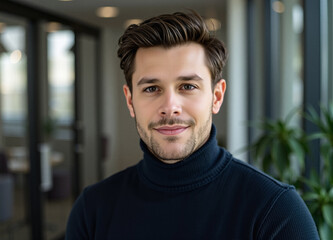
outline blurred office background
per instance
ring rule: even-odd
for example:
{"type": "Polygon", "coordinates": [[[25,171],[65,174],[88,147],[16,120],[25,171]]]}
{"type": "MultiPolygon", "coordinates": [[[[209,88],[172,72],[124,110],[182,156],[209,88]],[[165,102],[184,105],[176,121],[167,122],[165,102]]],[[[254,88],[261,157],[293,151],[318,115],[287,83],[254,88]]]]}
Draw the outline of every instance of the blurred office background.
{"type": "MultiPolygon", "coordinates": [[[[63,239],[67,218],[74,201],[83,188],[100,180],[139,161],[142,155],[133,119],[129,116],[122,92],[122,86],[125,82],[116,53],[118,39],[128,25],[158,14],[194,9],[204,16],[212,31],[226,43],[230,56],[224,75],[227,82],[227,94],[222,110],[214,119],[218,132],[218,142],[244,161],[251,161],[250,155],[239,150],[253,141],[258,134],[257,130],[250,128],[248,123],[267,118],[275,119],[284,117],[294,108],[312,105],[319,111],[319,103],[326,105],[333,99],[333,18],[333,0],[180,0],[140,0],[1,0],[0,5],[0,190],[0,239],[63,239]]],[[[313,132],[312,125],[295,116],[292,124],[300,126],[308,133],[313,132]]],[[[314,143],[312,152],[319,154],[318,146],[314,143]]],[[[308,164],[318,165],[320,160],[308,164]]]]}

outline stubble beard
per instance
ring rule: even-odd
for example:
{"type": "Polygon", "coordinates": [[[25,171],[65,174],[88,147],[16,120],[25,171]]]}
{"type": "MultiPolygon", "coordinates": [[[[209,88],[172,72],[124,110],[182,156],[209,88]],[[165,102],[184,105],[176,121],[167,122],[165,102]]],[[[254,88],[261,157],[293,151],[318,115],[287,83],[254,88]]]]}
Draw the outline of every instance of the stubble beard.
{"type": "MultiPolygon", "coordinates": [[[[150,151],[160,160],[164,162],[176,162],[184,159],[200,148],[207,140],[209,138],[212,120],[212,115],[210,114],[204,125],[202,125],[196,133],[194,128],[196,124],[193,119],[185,121],[175,118],[170,119],[164,118],[157,122],[153,122],[148,125],[148,131],[153,132],[153,128],[164,125],[182,124],[188,126],[191,131],[192,131],[191,135],[184,144],[184,146],[178,151],[167,151],[163,145],[156,140],[153,134],[148,135],[147,131],[140,125],[136,119],[135,120],[137,128],[138,133],[141,138],[146,144],[150,151]]],[[[176,144],[180,137],[176,136],[167,136],[163,139],[168,142],[176,144]]]]}

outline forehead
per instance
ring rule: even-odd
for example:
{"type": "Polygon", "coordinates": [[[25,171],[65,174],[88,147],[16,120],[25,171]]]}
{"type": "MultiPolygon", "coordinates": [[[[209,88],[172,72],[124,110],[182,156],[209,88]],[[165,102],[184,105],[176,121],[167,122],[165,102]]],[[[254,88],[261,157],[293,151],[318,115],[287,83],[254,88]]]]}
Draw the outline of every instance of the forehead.
{"type": "Polygon", "coordinates": [[[144,77],[161,77],[176,78],[180,75],[193,74],[201,75],[205,75],[209,74],[209,70],[207,66],[206,61],[205,51],[203,47],[199,44],[195,43],[186,43],[186,44],[174,46],[169,48],[161,47],[139,48],[136,54],[135,59],[135,66],[132,79],[134,83],[140,79],[144,77]]]}

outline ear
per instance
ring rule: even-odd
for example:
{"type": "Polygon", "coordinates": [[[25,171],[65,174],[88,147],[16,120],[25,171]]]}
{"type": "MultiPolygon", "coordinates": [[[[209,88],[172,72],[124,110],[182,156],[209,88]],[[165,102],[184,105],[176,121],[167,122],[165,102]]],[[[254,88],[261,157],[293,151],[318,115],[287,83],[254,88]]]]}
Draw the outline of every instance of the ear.
{"type": "Polygon", "coordinates": [[[217,114],[219,111],[221,107],[223,102],[224,96],[226,89],[226,81],[223,79],[222,79],[215,85],[213,93],[213,101],[212,112],[213,114],[217,114]]]}
{"type": "Polygon", "coordinates": [[[135,118],[135,114],[133,106],[132,98],[132,94],[128,86],[125,84],[123,87],[124,94],[126,99],[127,106],[129,110],[131,117],[135,118]]]}

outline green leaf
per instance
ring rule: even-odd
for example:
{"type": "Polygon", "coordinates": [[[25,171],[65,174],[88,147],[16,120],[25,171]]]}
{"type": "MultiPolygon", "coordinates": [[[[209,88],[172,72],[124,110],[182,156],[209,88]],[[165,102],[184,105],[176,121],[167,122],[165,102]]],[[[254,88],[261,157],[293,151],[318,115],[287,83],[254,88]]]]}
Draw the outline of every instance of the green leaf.
{"type": "Polygon", "coordinates": [[[325,138],[325,134],[320,132],[316,132],[318,133],[310,134],[312,135],[308,136],[308,140],[312,140],[325,138]]]}
{"type": "Polygon", "coordinates": [[[319,206],[318,202],[311,202],[308,206],[311,213],[313,216],[316,212],[320,211],[320,204],[319,206]]]}
{"type": "Polygon", "coordinates": [[[326,174],[328,174],[328,177],[327,175],[330,184],[333,185],[333,153],[332,149],[330,149],[330,153],[326,161],[327,166],[328,165],[326,170],[326,174]]]}
{"type": "Polygon", "coordinates": [[[333,187],[330,188],[332,189],[330,189],[328,194],[332,202],[333,202],[333,187]]]}
{"type": "Polygon", "coordinates": [[[318,194],[319,197],[322,188],[320,180],[316,172],[312,171],[311,171],[309,179],[302,177],[301,176],[301,181],[307,185],[310,189],[310,193],[311,192],[318,194]]]}
{"type": "Polygon", "coordinates": [[[304,201],[311,201],[318,200],[319,198],[318,194],[313,192],[308,192],[306,193],[302,196],[304,201]]]}
{"type": "Polygon", "coordinates": [[[319,231],[321,240],[332,240],[333,238],[333,228],[329,226],[326,222],[323,222],[319,227],[319,231]]]}
{"type": "Polygon", "coordinates": [[[255,157],[257,159],[264,156],[267,149],[270,145],[270,138],[265,135],[264,135],[258,139],[253,146],[255,157]]]}
{"type": "Polygon", "coordinates": [[[326,124],[326,127],[327,133],[332,133],[333,129],[333,116],[332,112],[328,109],[326,109],[323,107],[321,108],[323,113],[326,124]]]}
{"type": "Polygon", "coordinates": [[[324,119],[321,119],[320,114],[317,113],[313,107],[311,107],[307,109],[309,113],[306,117],[307,119],[313,123],[319,128],[321,133],[327,134],[329,132],[329,128],[330,127],[326,126],[326,122],[325,119],[327,119],[327,110],[322,108],[321,106],[321,110],[324,116],[324,119]]]}
{"type": "Polygon", "coordinates": [[[285,119],[285,122],[288,124],[296,113],[300,113],[300,111],[301,111],[299,107],[296,107],[292,109],[288,114],[285,119]]]}
{"type": "Polygon", "coordinates": [[[323,204],[322,210],[324,219],[331,228],[333,228],[333,204],[325,204],[324,206],[323,204]]]}
{"type": "Polygon", "coordinates": [[[272,160],[270,155],[266,155],[263,159],[262,165],[263,169],[264,172],[269,173],[269,171],[272,165],[271,162],[272,164],[272,160]]]}
{"type": "Polygon", "coordinates": [[[288,141],[290,145],[291,148],[296,155],[300,166],[302,170],[304,167],[304,165],[305,151],[302,145],[296,140],[292,138],[291,137],[288,141]]]}
{"type": "Polygon", "coordinates": [[[271,155],[272,161],[275,162],[277,157],[278,145],[277,147],[278,142],[275,140],[273,141],[272,142],[270,147],[271,149],[270,153],[271,155]]]}
{"type": "Polygon", "coordinates": [[[312,170],[310,174],[310,182],[309,182],[313,188],[317,189],[321,189],[321,184],[320,179],[316,171],[314,170],[312,170]]]}
{"type": "Polygon", "coordinates": [[[332,147],[328,144],[322,144],[321,149],[322,156],[326,159],[329,159],[329,157],[331,153],[331,149],[332,147]]]}
{"type": "Polygon", "coordinates": [[[308,110],[309,113],[305,115],[307,116],[304,116],[310,121],[316,124],[316,125],[320,124],[319,125],[321,124],[320,118],[318,114],[313,107],[309,107],[308,110]]]}
{"type": "Polygon", "coordinates": [[[282,176],[283,172],[286,167],[285,163],[286,159],[287,158],[280,158],[281,151],[280,148],[280,142],[277,140],[275,140],[272,145],[272,153],[271,151],[273,161],[278,171],[280,179],[282,178],[282,176]]]}

